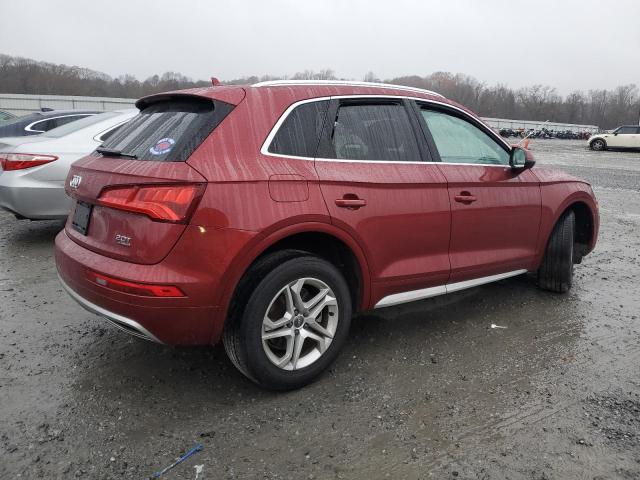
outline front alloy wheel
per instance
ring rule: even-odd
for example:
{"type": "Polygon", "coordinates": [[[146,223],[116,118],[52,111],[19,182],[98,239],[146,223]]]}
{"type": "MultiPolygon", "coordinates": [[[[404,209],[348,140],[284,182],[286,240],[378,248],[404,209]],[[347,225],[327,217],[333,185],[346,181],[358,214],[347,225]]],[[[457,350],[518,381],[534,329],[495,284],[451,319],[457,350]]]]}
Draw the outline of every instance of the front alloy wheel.
{"type": "Polygon", "coordinates": [[[600,139],[595,139],[597,140],[592,141],[590,145],[591,149],[595,151],[603,151],[606,147],[606,145],[604,141],[600,139]]]}

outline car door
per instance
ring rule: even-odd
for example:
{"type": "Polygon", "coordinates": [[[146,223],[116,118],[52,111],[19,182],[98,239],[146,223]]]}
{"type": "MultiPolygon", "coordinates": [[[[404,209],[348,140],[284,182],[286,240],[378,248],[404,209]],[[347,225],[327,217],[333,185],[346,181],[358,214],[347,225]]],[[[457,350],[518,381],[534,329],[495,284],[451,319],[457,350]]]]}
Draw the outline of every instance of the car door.
{"type": "Polygon", "coordinates": [[[422,103],[419,107],[419,117],[434,155],[440,160],[438,166],[448,182],[448,191],[452,214],[451,235],[449,253],[451,265],[451,274],[449,283],[453,283],[521,270],[529,269],[535,256],[541,211],[541,197],[539,181],[530,170],[513,170],[509,165],[510,147],[487,127],[461,110],[422,103]]]}
{"type": "MultiPolygon", "coordinates": [[[[428,151],[417,135],[422,133],[408,102],[402,98],[345,98],[333,99],[315,163],[321,189],[333,223],[351,234],[364,249],[372,279],[372,304],[393,294],[444,285],[448,280],[450,268],[448,254],[450,210],[445,178],[435,164],[423,161],[429,160],[428,151]]],[[[383,300],[378,306],[400,303],[397,296],[383,300]]]]}
{"type": "Polygon", "coordinates": [[[636,131],[636,128],[632,126],[622,126],[617,129],[610,135],[606,138],[607,146],[615,148],[617,147],[622,148],[629,148],[633,147],[633,137],[636,131]]]}

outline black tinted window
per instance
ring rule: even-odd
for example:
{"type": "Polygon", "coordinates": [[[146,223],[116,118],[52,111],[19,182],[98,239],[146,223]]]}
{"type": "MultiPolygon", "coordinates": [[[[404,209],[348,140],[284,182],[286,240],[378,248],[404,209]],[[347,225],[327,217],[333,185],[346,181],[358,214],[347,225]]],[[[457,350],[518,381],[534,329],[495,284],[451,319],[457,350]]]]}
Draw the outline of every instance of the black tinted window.
{"type": "Polygon", "coordinates": [[[50,130],[56,127],[55,119],[50,119],[48,120],[44,120],[30,125],[29,128],[30,131],[45,132],[50,130]]]}
{"type": "Polygon", "coordinates": [[[145,108],[134,118],[120,129],[103,144],[104,148],[121,151],[123,153],[134,155],[140,160],[159,161],[186,161],[192,153],[224,118],[228,115],[233,108],[230,104],[204,98],[176,98],[154,103],[145,108]]]}
{"type": "Polygon", "coordinates": [[[403,104],[365,104],[341,105],[338,110],[332,138],[332,143],[336,159],[364,160],[401,161],[420,161],[421,159],[417,143],[407,112],[403,104]]]}
{"type": "Polygon", "coordinates": [[[616,133],[621,134],[635,134],[637,130],[637,128],[635,127],[627,126],[625,127],[620,127],[616,132],[616,133]]]}
{"type": "Polygon", "coordinates": [[[268,151],[276,154],[306,157],[314,157],[316,151],[329,102],[327,101],[317,101],[303,104],[295,108],[287,117],[277,132],[270,145],[268,151]]]}

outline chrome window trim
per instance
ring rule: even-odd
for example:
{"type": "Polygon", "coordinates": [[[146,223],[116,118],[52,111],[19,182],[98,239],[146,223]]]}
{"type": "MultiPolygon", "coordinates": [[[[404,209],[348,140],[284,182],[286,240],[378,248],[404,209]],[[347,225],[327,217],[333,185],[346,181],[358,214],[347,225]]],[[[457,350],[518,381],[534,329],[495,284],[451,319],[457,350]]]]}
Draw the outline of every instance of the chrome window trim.
{"type": "Polygon", "coordinates": [[[470,280],[453,283],[422,289],[398,293],[390,295],[384,297],[375,304],[374,309],[396,305],[433,297],[471,288],[526,273],[527,269],[521,269],[500,274],[493,275],[470,280]]]}
{"type": "Polygon", "coordinates": [[[356,160],[305,157],[271,153],[268,149],[279,129],[292,111],[300,105],[313,102],[331,100],[336,99],[340,100],[353,98],[360,99],[369,98],[374,99],[404,99],[438,105],[453,109],[460,113],[467,121],[474,120],[485,126],[493,138],[503,144],[509,151],[512,149],[511,145],[507,142],[487,124],[479,118],[473,117],[461,108],[439,101],[410,96],[398,95],[378,95],[356,94],[354,95],[345,95],[325,97],[318,97],[310,99],[306,99],[295,102],[286,109],[272,128],[262,145],[260,153],[266,156],[312,161],[327,161],[353,163],[420,164],[463,165],[468,166],[512,168],[508,165],[446,162],[406,161],[370,160],[356,160]]]}
{"type": "Polygon", "coordinates": [[[98,142],[103,143],[103,141],[101,137],[115,129],[127,123],[135,117],[131,118],[123,121],[116,125],[110,127],[97,134],[92,139],[98,142]]]}
{"type": "Polygon", "coordinates": [[[33,122],[25,127],[24,130],[27,131],[37,133],[43,133],[47,131],[35,130],[31,129],[35,124],[47,121],[61,118],[74,117],[79,116],[86,117],[95,115],[97,114],[69,114],[67,115],[63,115],[52,117],[44,118],[33,122]]]}

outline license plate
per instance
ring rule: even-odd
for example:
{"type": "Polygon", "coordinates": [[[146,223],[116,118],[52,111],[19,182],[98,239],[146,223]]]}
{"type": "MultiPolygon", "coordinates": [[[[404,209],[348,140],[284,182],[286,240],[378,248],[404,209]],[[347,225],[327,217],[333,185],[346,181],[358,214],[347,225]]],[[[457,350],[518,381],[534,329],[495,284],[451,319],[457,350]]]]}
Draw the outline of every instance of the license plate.
{"type": "Polygon", "coordinates": [[[78,201],[75,208],[72,221],[72,225],[74,229],[83,235],[87,234],[92,208],[92,205],[82,202],[78,201]]]}

